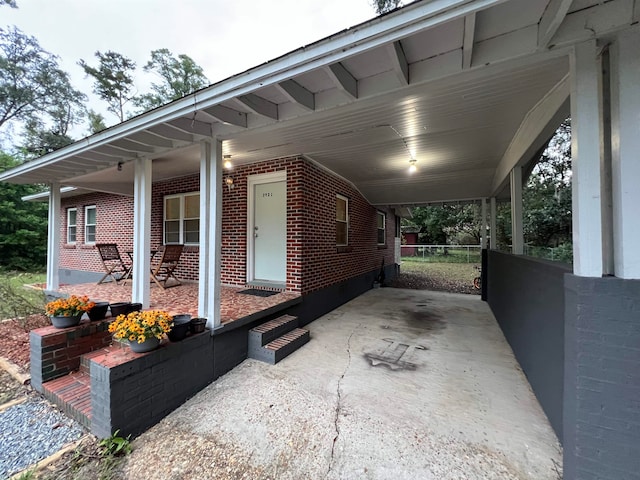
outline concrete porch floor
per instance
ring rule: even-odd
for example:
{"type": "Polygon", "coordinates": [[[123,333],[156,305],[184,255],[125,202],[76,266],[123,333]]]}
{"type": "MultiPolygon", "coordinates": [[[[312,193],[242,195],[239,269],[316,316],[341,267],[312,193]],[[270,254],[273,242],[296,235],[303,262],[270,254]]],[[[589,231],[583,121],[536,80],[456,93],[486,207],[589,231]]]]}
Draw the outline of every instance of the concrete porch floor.
{"type": "Polygon", "coordinates": [[[312,341],[273,367],[250,359],[209,386],[137,439],[125,467],[126,478],[145,478],[376,479],[503,479],[557,480],[561,478],[562,450],[554,434],[487,305],[474,296],[385,288],[368,292],[308,325],[312,341]]]}
{"type": "MultiPolygon", "coordinates": [[[[221,323],[225,324],[257,313],[301,297],[298,293],[290,292],[280,292],[268,297],[261,297],[239,293],[250,287],[237,287],[223,286],[221,290],[221,323]]],[[[151,285],[151,295],[150,308],[165,310],[173,315],[180,314],[190,314],[195,317],[198,312],[198,283],[184,283],[181,285],[168,288],[164,290],[156,285],[151,285]]],[[[131,301],[132,291],[131,283],[126,285],[111,283],[98,284],[94,283],[82,284],[60,286],[59,291],[67,294],[86,295],[95,301],[106,301],[110,303],[131,301]]]]}

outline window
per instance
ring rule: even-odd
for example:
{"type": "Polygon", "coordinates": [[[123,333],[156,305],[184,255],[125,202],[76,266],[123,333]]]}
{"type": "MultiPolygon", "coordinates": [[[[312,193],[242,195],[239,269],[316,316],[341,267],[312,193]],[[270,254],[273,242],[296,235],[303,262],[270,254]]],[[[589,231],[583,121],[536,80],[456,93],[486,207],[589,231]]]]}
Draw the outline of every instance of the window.
{"type": "Polygon", "coordinates": [[[384,245],[386,242],[386,213],[377,211],[377,241],[378,245],[384,245]]]}
{"type": "Polygon", "coordinates": [[[344,246],[348,245],[348,227],[349,223],[348,206],[348,199],[340,195],[337,195],[336,202],[336,244],[339,246],[344,246]]]}
{"type": "Polygon", "coordinates": [[[188,193],[176,195],[166,196],[164,203],[164,244],[190,244],[194,245],[199,243],[199,230],[200,204],[199,193],[188,193]]]}
{"type": "Polygon", "coordinates": [[[67,243],[72,244],[76,244],[77,224],[77,208],[69,208],[67,211],[67,243]]]}
{"type": "Polygon", "coordinates": [[[85,209],[85,240],[84,240],[86,244],[94,244],[96,241],[96,205],[92,206],[86,206],[85,209]]]}

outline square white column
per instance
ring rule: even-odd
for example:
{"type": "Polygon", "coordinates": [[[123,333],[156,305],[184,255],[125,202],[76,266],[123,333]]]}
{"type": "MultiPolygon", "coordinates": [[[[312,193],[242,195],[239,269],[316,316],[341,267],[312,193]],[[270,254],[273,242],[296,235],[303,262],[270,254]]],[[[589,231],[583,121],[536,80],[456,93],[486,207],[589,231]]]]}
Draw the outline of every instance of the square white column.
{"type": "Polygon", "coordinates": [[[640,214],[638,210],[640,203],[640,30],[635,29],[622,32],[611,45],[611,115],[613,230],[613,243],[615,276],[626,279],[640,279],[640,214]]]}
{"type": "Polygon", "coordinates": [[[212,330],[221,326],[220,309],[221,283],[221,240],[222,218],[222,142],[216,139],[212,142],[204,141],[201,144],[200,181],[200,224],[199,259],[199,284],[198,315],[207,319],[207,326],[212,330]]]}
{"type": "Polygon", "coordinates": [[[152,180],[152,160],[145,158],[136,158],[134,162],[134,226],[133,249],[133,272],[132,302],[141,303],[144,309],[150,308],[150,247],[151,225],[151,202],[152,180]]]}
{"type": "Polygon", "coordinates": [[[524,251],[523,224],[522,188],[522,169],[519,165],[511,169],[510,176],[511,201],[512,235],[512,253],[516,255],[522,255],[524,251]]]}
{"type": "Polygon", "coordinates": [[[573,262],[574,274],[587,277],[602,277],[603,267],[602,213],[600,158],[601,121],[599,79],[600,72],[595,43],[593,40],[575,46],[570,58],[571,87],[572,155],[572,213],[573,235],[573,262]]]}
{"type": "Polygon", "coordinates": [[[48,214],[48,224],[46,278],[46,289],[55,291],[59,289],[59,262],[61,218],[60,209],[61,211],[61,196],[60,185],[57,183],[50,184],[48,214]]]}

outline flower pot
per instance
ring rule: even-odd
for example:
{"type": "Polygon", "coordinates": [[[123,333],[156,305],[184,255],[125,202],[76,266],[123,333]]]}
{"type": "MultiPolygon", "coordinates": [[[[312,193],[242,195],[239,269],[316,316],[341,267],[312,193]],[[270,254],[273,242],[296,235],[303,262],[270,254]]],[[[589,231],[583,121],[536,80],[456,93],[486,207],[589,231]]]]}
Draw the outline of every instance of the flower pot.
{"type": "Polygon", "coordinates": [[[191,332],[192,334],[204,332],[206,324],[206,319],[204,318],[193,318],[190,323],[191,332]]]}
{"type": "Polygon", "coordinates": [[[59,329],[71,327],[75,326],[79,324],[81,320],[82,314],[74,316],[51,316],[50,319],[54,327],[59,329]]]}
{"type": "Polygon", "coordinates": [[[128,308],[127,310],[127,314],[133,312],[142,310],[142,303],[130,303],[128,308]]]}
{"type": "Polygon", "coordinates": [[[136,340],[132,341],[129,341],[130,346],[132,351],[138,353],[142,353],[151,351],[155,349],[159,346],[160,340],[155,337],[150,337],[143,342],[139,344],[136,340]]]}
{"type": "Polygon", "coordinates": [[[106,316],[107,311],[109,307],[109,302],[96,302],[94,307],[90,309],[87,313],[91,321],[96,321],[104,319],[106,316]]]}
{"type": "Polygon", "coordinates": [[[168,334],[169,339],[173,342],[181,341],[185,338],[190,328],[191,315],[177,315],[173,317],[173,326],[168,334]]]}
{"type": "Polygon", "coordinates": [[[130,302],[117,302],[119,303],[114,303],[110,304],[111,316],[115,318],[116,317],[122,314],[126,315],[129,311],[131,304],[130,302]]]}

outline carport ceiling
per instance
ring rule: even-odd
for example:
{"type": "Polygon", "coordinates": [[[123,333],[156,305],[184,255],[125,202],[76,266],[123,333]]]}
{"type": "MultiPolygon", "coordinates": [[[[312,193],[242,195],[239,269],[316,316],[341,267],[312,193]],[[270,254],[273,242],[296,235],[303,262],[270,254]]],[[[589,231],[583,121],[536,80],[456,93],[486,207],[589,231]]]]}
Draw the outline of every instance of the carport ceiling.
{"type": "MultiPolygon", "coordinates": [[[[436,0],[417,2],[222,81],[192,95],[142,115],[1,176],[0,178],[22,183],[56,181],[66,185],[127,194],[133,193],[133,159],[140,157],[153,158],[153,181],[199,172],[200,142],[215,137],[222,140],[223,150],[238,165],[301,154],[352,182],[373,205],[406,205],[487,197],[501,193],[511,167],[527,163],[568,113],[568,54],[572,44],[585,38],[584,22],[599,18],[624,0],[604,2],[581,0],[581,9],[569,8],[576,2],[541,0],[436,0]],[[409,159],[416,158],[418,171],[409,176],[409,159]]],[[[614,31],[632,20],[631,14],[620,8],[620,14],[601,25],[594,21],[592,30],[614,31]]]]}

